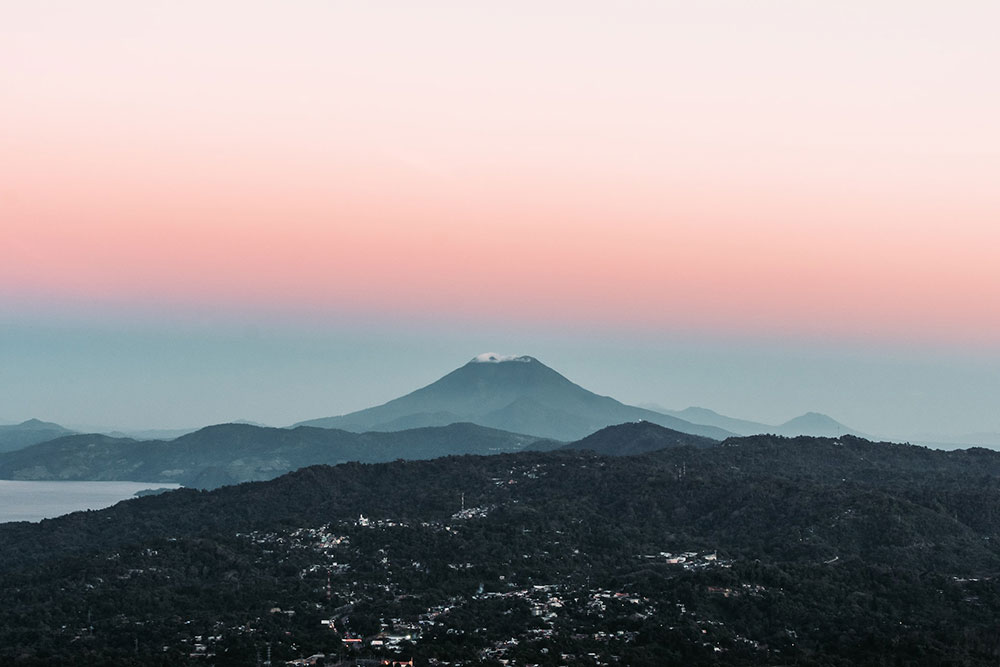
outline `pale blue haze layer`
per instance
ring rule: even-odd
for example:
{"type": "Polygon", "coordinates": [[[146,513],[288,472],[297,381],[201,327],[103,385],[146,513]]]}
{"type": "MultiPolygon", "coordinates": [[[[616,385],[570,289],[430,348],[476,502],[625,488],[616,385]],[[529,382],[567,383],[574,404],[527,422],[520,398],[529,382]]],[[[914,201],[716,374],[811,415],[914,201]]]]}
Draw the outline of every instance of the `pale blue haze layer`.
{"type": "Polygon", "coordinates": [[[388,401],[432,382],[484,351],[531,355],[583,387],[630,404],[655,404],[674,410],[702,406],[733,417],[778,424],[809,411],[825,413],[856,430],[879,437],[927,440],[922,434],[1000,433],[1000,351],[911,344],[883,345],[829,341],[630,332],[608,328],[530,327],[513,323],[411,321],[404,318],[364,319],[334,314],[313,319],[269,314],[256,317],[213,314],[152,314],[147,318],[70,314],[9,317],[0,328],[0,418],[18,422],[33,416],[79,430],[191,428],[241,419],[276,426],[352,412],[388,401]]]}

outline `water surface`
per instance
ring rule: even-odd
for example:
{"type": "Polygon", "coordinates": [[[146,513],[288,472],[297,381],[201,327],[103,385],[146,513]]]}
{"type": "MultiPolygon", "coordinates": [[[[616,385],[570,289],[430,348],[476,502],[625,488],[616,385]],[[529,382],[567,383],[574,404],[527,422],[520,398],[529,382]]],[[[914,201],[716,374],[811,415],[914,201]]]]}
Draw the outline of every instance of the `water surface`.
{"type": "Polygon", "coordinates": [[[0,480],[0,523],[14,521],[37,521],[87,509],[102,509],[132,497],[138,490],[162,488],[180,488],[177,484],[153,482],[107,481],[22,481],[0,480]]]}

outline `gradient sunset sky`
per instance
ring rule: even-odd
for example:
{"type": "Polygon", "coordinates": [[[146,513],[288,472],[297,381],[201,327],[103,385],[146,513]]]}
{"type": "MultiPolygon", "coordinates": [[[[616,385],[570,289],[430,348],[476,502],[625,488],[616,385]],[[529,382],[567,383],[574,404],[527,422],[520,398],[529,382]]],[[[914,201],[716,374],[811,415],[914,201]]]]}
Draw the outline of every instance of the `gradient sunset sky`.
{"type": "Polygon", "coordinates": [[[426,384],[483,351],[531,354],[589,389],[633,403],[708,407],[736,416],[779,423],[809,409],[824,412],[864,432],[891,436],[1000,430],[1000,170],[999,3],[990,1],[416,2],[108,0],[0,3],[0,419],[39,417],[70,425],[130,428],[195,426],[240,418],[280,425],[367,407],[426,384]]]}

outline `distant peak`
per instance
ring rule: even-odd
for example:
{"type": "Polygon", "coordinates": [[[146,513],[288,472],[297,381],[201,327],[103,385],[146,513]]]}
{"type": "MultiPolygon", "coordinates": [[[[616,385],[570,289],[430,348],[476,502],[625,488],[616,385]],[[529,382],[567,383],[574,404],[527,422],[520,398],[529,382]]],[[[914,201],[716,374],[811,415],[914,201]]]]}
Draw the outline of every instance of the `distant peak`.
{"type": "Polygon", "coordinates": [[[59,425],[51,422],[46,422],[35,418],[31,418],[17,425],[18,426],[23,428],[46,429],[58,429],[63,428],[59,425]]]}
{"type": "Polygon", "coordinates": [[[833,418],[825,414],[816,412],[807,412],[793,419],[788,423],[800,421],[815,421],[836,422],[833,418]]]}
{"type": "Polygon", "coordinates": [[[707,408],[695,406],[691,406],[681,411],[682,413],[689,414],[694,414],[714,416],[723,416],[715,411],[707,408]]]}
{"type": "Polygon", "coordinates": [[[531,357],[522,355],[503,355],[489,352],[480,354],[473,358],[471,363],[491,363],[518,362],[529,363],[535,360],[531,357]]]}

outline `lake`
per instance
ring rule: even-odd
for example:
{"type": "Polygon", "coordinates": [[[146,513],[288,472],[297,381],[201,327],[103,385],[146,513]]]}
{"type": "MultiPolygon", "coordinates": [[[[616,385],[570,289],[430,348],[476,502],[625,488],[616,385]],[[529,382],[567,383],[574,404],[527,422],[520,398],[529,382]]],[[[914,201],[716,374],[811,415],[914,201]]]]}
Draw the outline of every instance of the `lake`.
{"type": "Polygon", "coordinates": [[[39,521],[45,518],[52,518],[76,511],[106,508],[131,497],[139,490],[164,488],[179,488],[179,485],[159,482],[99,481],[22,481],[0,480],[0,523],[14,521],[39,521]]]}

